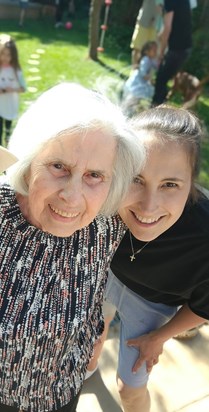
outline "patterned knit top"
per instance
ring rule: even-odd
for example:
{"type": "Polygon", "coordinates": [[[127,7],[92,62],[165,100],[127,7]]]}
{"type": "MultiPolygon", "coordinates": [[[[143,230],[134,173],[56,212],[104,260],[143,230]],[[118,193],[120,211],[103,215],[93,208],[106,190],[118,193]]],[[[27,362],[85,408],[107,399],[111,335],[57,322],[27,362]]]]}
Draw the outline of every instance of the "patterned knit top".
{"type": "Polygon", "coordinates": [[[7,185],[3,185],[0,189],[0,347],[0,403],[16,407],[33,412],[45,412],[59,409],[70,401],[79,391],[83,382],[87,365],[92,354],[94,341],[103,330],[103,320],[101,309],[107,270],[112,257],[124,233],[124,226],[118,217],[105,218],[100,215],[87,227],[66,238],[57,237],[42,231],[31,225],[25,220],[19,208],[14,191],[7,185]]]}

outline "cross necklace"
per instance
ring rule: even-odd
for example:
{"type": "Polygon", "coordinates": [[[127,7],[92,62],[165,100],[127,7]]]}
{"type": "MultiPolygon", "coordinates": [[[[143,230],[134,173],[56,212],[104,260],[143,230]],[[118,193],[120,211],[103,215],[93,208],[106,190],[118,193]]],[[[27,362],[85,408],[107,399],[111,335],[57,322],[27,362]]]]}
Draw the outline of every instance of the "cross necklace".
{"type": "Polygon", "coordinates": [[[131,262],[132,262],[136,259],[135,256],[140,253],[141,253],[144,248],[150,243],[150,241],[146,242],[144,246],[139,249],[135,252],[134,251],[132,236],[130,231],[129,230],[129,235],[130,239],[131,249],[132,255],[130,257],[131,262]]]}

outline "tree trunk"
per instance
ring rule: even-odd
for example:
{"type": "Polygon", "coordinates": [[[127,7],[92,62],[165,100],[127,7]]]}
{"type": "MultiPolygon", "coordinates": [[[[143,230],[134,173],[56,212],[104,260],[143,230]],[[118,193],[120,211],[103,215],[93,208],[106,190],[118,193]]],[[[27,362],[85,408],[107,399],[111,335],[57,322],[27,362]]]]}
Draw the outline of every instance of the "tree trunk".
{"type": "Polygon", "coordinates": [[[207,29],[208,29],[209,19],[209,1],[207,0],[201,0],[200,3],[201,7],[202,7],[200,23],[202,27],[203,26],[207,29]]]}
{"type": "Polygon", "coordinates": [[[91,2],[89,14],[89,57],[94,60],[97,60],[97,48],[99,44],[99,36],[100,20],[100,16],[101,8],[104,2],[104,0],[91,0],[91,2]]]}

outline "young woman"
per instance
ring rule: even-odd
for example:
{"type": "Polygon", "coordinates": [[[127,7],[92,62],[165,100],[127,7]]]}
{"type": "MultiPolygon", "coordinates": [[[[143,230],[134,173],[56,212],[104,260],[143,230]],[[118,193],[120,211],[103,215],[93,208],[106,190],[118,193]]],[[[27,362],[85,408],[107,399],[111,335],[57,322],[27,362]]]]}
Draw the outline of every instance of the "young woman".
{"type": "Polygon", "coordinates": [[[209,318],[209,201],[195,185],[199,169],[199,150],[202,131],[197,118],[186,110],[162,106],[140,113],[133,123],[134,128],[146,148],[147,156],[146,163],[139,175],[134,178],[126,204],[118,210],[128,229],[112,261],[106,292],[106,300],[116,307],[121,319],[120,346],[118,372],[118,386],[123,406],[125,412],[148,412],[150,408],[150,400],[147,383],[151,369],[157,363],[165,341],[187,329],[193,328],[209,318]]]}

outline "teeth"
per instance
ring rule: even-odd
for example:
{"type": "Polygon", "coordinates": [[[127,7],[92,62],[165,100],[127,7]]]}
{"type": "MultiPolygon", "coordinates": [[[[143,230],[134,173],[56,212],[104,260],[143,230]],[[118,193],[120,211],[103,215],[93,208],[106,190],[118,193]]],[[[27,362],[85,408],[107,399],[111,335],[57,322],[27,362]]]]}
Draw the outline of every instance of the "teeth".
{"type": "Polygon", "coordinates": [[[66,212],[53,207],[53,206],[50,205],[50,208],[57,214],[64,217],[71,218],[78,216],[79,213],[68,213],[66,212]]]}
{"type": "Polygon", "coordinates": [[[158,221],[160,219],[158,218],[147,218],[139,216],[135,214],[135,215],[137,219],[138,220],[142,223],[150,224],[158,221]]]}

